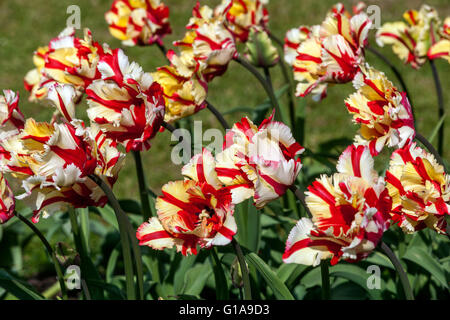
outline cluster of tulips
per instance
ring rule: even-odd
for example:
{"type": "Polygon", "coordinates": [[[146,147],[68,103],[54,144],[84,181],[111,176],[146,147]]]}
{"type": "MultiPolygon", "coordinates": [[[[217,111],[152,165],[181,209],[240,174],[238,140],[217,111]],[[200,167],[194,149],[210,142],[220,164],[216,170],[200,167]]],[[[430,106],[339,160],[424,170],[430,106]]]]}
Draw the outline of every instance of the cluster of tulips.
{"type": "MultiPolygon", "coordinates": [[[[446,219],[450,211],[450,177],[438,152],[416,131],[412,107],[406,90],[399,90],[385,75],[365,62],[366,49],[375,50],[367,44],[372,23],[361,2],[350,12],[341,4],[335,4],[320,25],[298,27],[287,32],[283,44],[269,30],[268,0],[225,0],[215,8],[196,4],[182,39],[173,43],[174,49],[166,50],[162,38],[172,32],[169,21],[169,8],[158,0],[115,0],[105,16],[110,32],[126,46],[158,46],[169,62],[152,72],[145,72],[137,62],[130,62],[124,51],[95,42],[90,31],[85,29],[83,38],[77,38],[74,28],[67,28],[45,46],[37,49],[32,57],[35,67],[23,79],[31,101],[44,104],[56,109],[50,122],[37,122],[32,118],[26,119],[19,109],[19,94],[5,89],[0,99],[0,175],[1,191],[0,224],[20,214],[15,211],[15,199],[21,199],[33,210],[32,223],[75,208],[102,207],[110,202],[120,222],[126,219],[112,192],[127,153],[134,154],[138,174],[144,221],[131,240],[156,250],[175,248],[184,255],[196,255],[198,250],[233,244],[238,256],[242,256],[241,248],[233,237],[239,232],[234,215],[235,206],[252,197],[258,210],[292,190],[298,198],[298,205],[303,205],[307,216],[301,217],[287,237],[283,262],[316,266],[329,260],[332,266],[341,260],[356,262],[369,256],[380,243],[384,232],[395,224],[408,234],[428,227],[446,236],[446,219]],[[351,82],[355,90],[345,101],[345,105],[360,130],[353,143],[341,153],[333,176],[322,175],[304,191],[294,186],[302,167],[300,156],[305,150],[295,139],[290,127],[282,122],[282,113],[270,81],[260,71],[285,62],[291,66],[299,100],[311,95],[316,101],[326,98],[328,87],[351,82]],[[184,180],[171,181],[164,185],[156,201],[156,215],[152,215],[140,155],[141,151],[151,152],[151,142],[162,130],[173,130],[177,121],[201,111],[212,111],[227,131],[221,153],[213,154],[206,149],[195,155],[181,170],[184,180]],[[224,74],[233,59],[254,74],[267,92],[274,110],[261,124],[255,124],[246,116],[230,127],[221,115],[207,100],[209,83],[224,74]],[[393,153],[387,170],[382,177],[374,170],[374,158],[387,148],[393,153]],[[77,118],[77,107],[86,97],[88,124],[77,118]],[[237,51],[237,43],[245,44],[244,55],[237,51]],[[284,52],[284,60],[275,47],[278,42],[284,52]],[[415,139],[426,146],[427,151],[415,143],[415,139]]],[[[405,22],[386,23],[375,33],[378,45],[390,45],[401,60],[415,68],[440,57],[450,62],[450,16],[442,23],[434,9],[424,4],[419,11],[411,10],[404,14],[405,22]]],[[[239,259],[244,281],[247,268],[244,259],[239,259]]]]}

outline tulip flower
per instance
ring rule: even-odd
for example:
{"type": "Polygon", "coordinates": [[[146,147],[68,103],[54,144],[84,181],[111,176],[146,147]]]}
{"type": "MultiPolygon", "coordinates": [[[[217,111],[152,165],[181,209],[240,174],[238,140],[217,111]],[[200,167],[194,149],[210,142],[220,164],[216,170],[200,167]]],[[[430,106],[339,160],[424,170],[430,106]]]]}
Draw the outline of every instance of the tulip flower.
{"type": "Polygon", "coordinates": [[[360,136],[355,137],[358,144],[367,144],[370,148],[371,154],[374,156],[380,153],[385,145],[392,147],[401,148],[414,139],[415,135],[414,121],[411,107],[405,93],[398,91],[382,72],[368,66],[362,68],[360,73],[354,78],[353,85],[358,91],[345,100],[348,111],[353,115],[353,122],[361,124],[360,136]]]}
{"type": "Polygon", "coordinates": [[[376,41],[379,46],[392,45],[392,50],[405,64],[409,64],[416,69],[420,68],[427,60],[442,57],[449,60],[450,45],[448,31],[448,18],[440,30],[441,21],[435,9],[427,5],[422,5],[419,11],[415,10],[409,10],[404,13],[403,17],[406,22],[401,21],[386,23],[376,32],[376,41]],[[442,39],[438,41],[438,33],[440,33],[442,39]]]}
{"type": "Polygon", "coordinates": [[[33,208],[33,222],[38,222],[41,214],[46,217],[57,211],[66,209],[69,205],[76,208],[83,208],[89,206],[104,206],[107,202],[107,197],[94,181],[87,177],[92,174],[96,174],[112,188],[123,162],[123,157],[114,146],[111,140],[106,139],[103,133],[96,127],[85,128],[81,120],[75,120],[71,123],[53,124],[39,123],[32,119],[28,119],[23,130],[20,135],[24,154],[21,158],[26,160],[26,167],[30,173],[21,183],[26,192],[16,198],[25,200],[28,205],[33,208]]]}
{"type": "Polygon", "coordinates": [[[205,81],[195,75],[191,77],[183,77],[176,68],[172,66],[159,67],[152,75],[155,81],[161,85],[165,101],[165,110],[164,121],[169,123],[193,114],[205,108],[206,107],[207,85],[205,81]]]}
{"type": "Polygon", "coordinates": [[[392,155],[390,165],[386,175],[387,186],[389,193],[393,200],[392,218],[402,229],[405,233],[411,233],[426,228],[430,228],[442,234],[446,234],[446,217],[450,212],[450,176],[444,170],[443,166],[438,164],[434,156],[416,145],[414,142],[402,148],[395,151],[392,155]]]}
{"type": "Polygon", "coordinates": [[[269,15],[267,10],[264,6],[268,4],[268,0],[223,0],[221,4],[215,8],[215,15],[218,16],[224,15],[226,18],[226,24],[227,28],[233,35],[236,39],[242,42],[247,42],[251,29],[256,28],[266,30],[269,19],[269,15]]]}
{"type": "Polygon", "coordinates": [[[301,162],[298,156],[305,150],[295,140],[290,129],[284,124],[273,120],[274,113],[269,118],[264,120],[258,128],[247,118],[242,118],[240,122],[236,123],[226,136],[226,141],[222,152],[216,156],[217,161],[216,170],[220,181],[226,185],[235,188],[240,188],[241,201],[254,196],[256,208],[261,208],[269,202],[282,196],[294,182],[302,166],[301,162]]]}
{"type": "Polygon", "coordinates": [[[19,109],[19,92],[15,93],[11,90],[3,90],[4,95],[0,97],[0,141],[5,140],[8,136],[16,134],[24,127],[25,119],[22,113],[19,109]]]}
{"type": "Polygon", "coordinates": [[[358,72],[360,64],[364,62],[364,48],[367,44],[367,38],[371,23],[369,18],[364,12],[351,16],[345,11],[335,9],[331,11],[320,26],[314,26],[310,28],[302,27],[297,31],[292,31],[287,35],[288,41],[285,45],[290,48],[287,62],[292,62],[295,80],[299,82],[297,86],[297,96],[304,97],[312,92],[314,100],[323,99],[326,95],[328,83],[346,83],[352,80],[358,72]],[[292,51],[296,47],[295,61],[292,51]]]}
{"type": "Polygon", "coordinates": [[[441,38],[441,39],[436,42],[432,45],[428,51],[427,55],[430,60],[436,59],[437,58],[441,58],[446,59],[450,64],[450,17],[447,17],[444,22],[441,28],[438,32],[441,38]]]}
{"type": "Polygon", "coordinates": [[[15,208],[15,200],[14,195],[9,185],[4,176],[3,173],[0,173],[0,190],[1,194],[0,203],[0,224],[2,224],[6,222],[11,218],[13,217],[15,208]]]}
{"type": "Polygon", "coordinates": [[[128,152],[131,150],[138,151],[150,149],[150,141],[159,130],[164,118],[165,103],[161,86],[153,80],[151,74],[143,72],[142,68],[135,62],[130,63],[128,58],[120,48],[104,55],[98,64],[98,68],[101,73],[101,79],[95,81],[87,88],[86,93],[88,97],[89,108],[87,112],[91,121],[97,123],[104,132],[106,136],[116,142],[123,144],[128,152]]]}
{"type": "MultiPolygon", "coordinates": [[[[285,36],[284,53],[284,58],[287,63],[292,67],[294,63],[297,55],[297,50],[301,43],[310,38],[311,30],[308,26],[299,26],[301,27],[289,29],[285,36]]],[[[315,26],[316,28],[319,26],[315,26]]],[[[318,34],[317,32],[314,33],[318,34]]]]}
{"type": "Polygon", "coordinates": [[[223,74],[227,69],[229,62],[238,55],[233,36],[225,27],[223,16],[213,16],[213,10],[207,6],[200,7],[199,1],[193,10],[193,16],[186,27],[188,30],[182,40],[174,42],[174,45],[180,48],[180,54],[176,55],[172,50],[168,52],[168,57],[174,67],[175,66],[182,76],[191,78],[194,73],[199,73],[208,82],[214,78],[223,74]]]}
{"type": "Polygon", "coordinates": [[[390,213],[392,202],[383,178],[378,176],[373,168],[374,162],[368,147],[352,145],[346,149],[339,159],[337,166],[337,173],[330,177],[323,175],[308,188],[306,202],[312,215],[312,219],[302,218],[289,234],[283,259],[284,263],[294,263],[317,266],[321,260],[331,259],[330,264],[335,265],[341,259],[351,262],[356,262],[368,256],[375,248],[390,224],[390,213]]]}
{"type": "Polygon", "coordinates": [[[250,33],[249,39],[246,45],[245,57],[256,67],[267,68],[275,66],[278,62],[280,58],[277,49],[273,44],[267,32],[259,30],[252,29],[250,33]]]}
{"type": "Polygon", "coordinates": [[[84,34],[84,39],[75,38],[75,28],[66,28],[58,37],[50,41],[49,46],[39,48],[35,53],[33,60],[36,68],[28,72],[24,80],[25,88],[31,92],[30,101],[46,99],[49,87],[57,82],[63,84],[69,84],[75,87],[77,96],[76,102],[79,101],[84,91],[90,84],[93,80],[99,77],[99,73],[97,69],[97,64],[101,55],[103,55],[104,50],[98,43],[93,41],[90,30],[85,29],[84,34]]]}
{"type": "Polygon", "coordinates": [[[136,235],[141,245],[145,245],[157,250],[175,247],[184,255],[197,254],[197,244],[202,248],[208,248],[212,246],[229,244],[237,231],[237,226],[233,216],[234,206],[230,189],[222,186],[215,171],[215,160],[209,151],[204,150],[201,154],[194,156],[188,164],[182,169],[182,173],[186,176],[187,180],[172,181],[163,186],[162,191],[163,195],[157,198],[156,203],[157,217],[153,217],[147,222],[140,226],[136,235]]]}
{"type": "Polygon", "coordinates": [[[105,18],[109,26],[110,33],[116,38],[122,41],[123,45],[129,46],[142,45],[150,45],[156,42],[162,45],[162,41],[163,37],[171,33],[171,29],[169,21],[169,8],[159,0],[115,0],[112,5],[110,10],[105,14],[105,18]]]}

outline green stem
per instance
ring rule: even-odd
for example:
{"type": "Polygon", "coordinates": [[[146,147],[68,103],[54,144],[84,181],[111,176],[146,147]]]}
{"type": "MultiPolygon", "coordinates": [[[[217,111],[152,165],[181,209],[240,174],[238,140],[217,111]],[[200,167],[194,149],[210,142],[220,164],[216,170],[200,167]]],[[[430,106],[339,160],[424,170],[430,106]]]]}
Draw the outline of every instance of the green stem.
{"type": "MultiPolygon", "coordinates": [[[[435,84],[438,101],[438,119],[442,118],[445,112],[444,107],[443,93],[441,84],[437,70],[437,69],[433,60],[429,60],[433,75],[434,82],[435,84]]],[[[439,154],[443,155],[444,135],[444,124],[441,124],[443,125],[439,128],[438,135],[438,150],[439,154]]]]}
{"type": "Polygon", "coordinates": [[[27,219],[17,212],[15,210],[14,215],[32,230],[34,234],[38,236],[42,243],[45,247],[52,259],[55,269],[59,283],[62,295],[64,300],[68,299],[64,276],[62,271],[61,266],[56,256],[56,254],[53,250],[51,246],[45,237],[36,226],[27,219]]]}
{"type": "Polygon", "coordinates": [[[397,271],[398,274],[404,291],[405,296],[407,300],[414,300],[414,298],[412,290],[407,276],[399,260],[391,249],[383,242],[381,242],[380,246],[381,250],[385,253],[392,263],[397,271]]]}
{"type": "MultiPolygon", "coordinates": [[[[295,103],[294,84],[291,77],[290,77],[284,61],[282,57],[284,56],[284,43],[277,37],[270,32],[268,32],[269,36],[279,47],[280,58],[278,64],[282,72],[282,74],[286,83],[289,84],[288,96],[289,100],[289,114],[291,122],[291,127],[293,132],[296,132],[296,118],[295,103]]],[[[300,141],[301,145],[304,141],[300,141]]],[[[304,128],[301,129],[304,130],[304,128]]]]}
{"type": "Polygon", "coordinates": [[[230,129],[230,126],[223,116],[210,102],[206,101],[207,105],[207,107],[211,112],[217,119],[225,130],[230,129]]]}
{"type": "Polygon", "coordinates": [[[274,92],[271,86],[262,74],[252,65],[246,60],[241,57],[237,57],[239,58],[235,58],[235,61],[242,65],[245,68],[252,73],[261,84],[266,92],[270,100],[272,105],[275,109],[276,110],[275,119],[280,122],[281,116],[281,110],[274,92]]]}
{"type": "Polygon", "coordinates": [[[141,155],[139,151],[132,151],[136,166],[136,171],[138,179],[139,190],[141,202],[144,221],[148,221],[152,215],[150,205],[148,191],[146,184],[145,173],[143,167],[141,155]]]}
{"type": "Polygon", "coordinates": [[[427,148],[429,152],[433,154],[440,165],[441,164],[444,168],[445,172],[449,172],[448,171],[444,162],[440,154],[434,147],[424,136],[417,132],[415,138],[420,142],[427,148]]]}
{"type": "Polygon", "coordinates": [[[305,209],[307,213],[309,218],[313,217],[312,216],[308,206],[307,207],[305,196],[303,191],[302,191],[294,185],[293,185],[289,187],[291,188],[290,189],[300,201],[305,209]]]}
{"type": "Polygon", "coordinates": [[[213,265],[214,273],[216,288],[216,299],[219,300],[229,300],[227,281],[222,267],[221,262],[217,254],[217,249],[213,246],[210,251],[211,255],[211,260],[213,265]]]}
{"type": "Polygon", "coordinates": [[[118,223],[124,262],[125,275],[126,279],[127,297],[130,300],[136,300],[136,293],[134,279],[133,261],[130,246],[130,241],[133,245],[133,249],[137,272],[137,285],[140,298],[143,299],[143,283],[142,262],[140,252],[136,250],[137,241],[134,235],[133,229],[129,220],[109,186],[100,178],[95,175],[89,175],[90,178],[100,187],[107,197],[111,206],[115,213],[118,223]]]}
{"type": "Polygon", "coordinates": [[[321,270],[322,290],[322,299],[325,300],[329,300],[330,298],[330,282],[329,271],[328,260],[322,260],[320,264],[321,270]]]}
{"type": "Polygon", "coordinates": [[[233,246],[239,263],[242,275],[244,287],[244,300],[252,300],[251,289],[249,274],[249,271],[241,248],[238,242],[233,238],[232,243],[233,246]]]}
{"type": "MultiPolygon", "coordinates": [[[[69,207],[68,214],[69,212],[69,217],[74,238],[75,246],[80,256],[81,262],[81,267],[82,269],[86,258],[84,253],[85,249],[83,245],[82,237],[75,210],[73,207],[69,207]]],[[[85,297],[86,300],[91,300],[87,285],[87,284],[84,283],[83,290],[85,297]]]]}

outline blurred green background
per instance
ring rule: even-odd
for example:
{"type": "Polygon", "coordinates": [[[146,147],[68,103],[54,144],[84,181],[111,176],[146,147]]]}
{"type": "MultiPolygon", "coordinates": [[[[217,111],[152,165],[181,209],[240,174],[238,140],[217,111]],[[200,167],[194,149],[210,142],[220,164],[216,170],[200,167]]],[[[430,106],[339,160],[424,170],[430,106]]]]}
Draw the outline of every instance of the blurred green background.
{"type": "MultiPolygon", "coordinates": [[[[32,57],[34,50],[39,46],[45,45],[63,29],[69,16],[66,12],[68,6],[74,4],[81,6],[81,28],[90,28],[96,41],[101,43],[106,42],[112,47],[121,47],[121,43],[110,35],[103,15],[111,6],[112,0],[9,0],[0,0],[0,89],[20,90],[21,108],[26,117],[33,117],[39,120],[48,120],[53,110],[44,106],[28,102],[28,94],[23,87],[23,78],[29,69],[33,69],[32,57]]],[[[344,105],[344,99],[355,90],[350,83],[329,88],[329,96],[318,104],[310,98],[306,98],[306,136],[305,147],[314,150],[318,144],[332,138],[347,137],[351,139],[358,130],[358,126],[354,125],[344,105]]],[[[266,99],[265,93],[251,75],[235,63],[231,63],[229,69],[225,75],[214,80],[210,85],[208,98],[218,110],[225,111],[239,106],[254,107],[266,99]]],[[[400,60],[392,54],[390,47],[379,49],[395,63],[405,79],[412,98],[417,117],[418,129],[424,136],[429,136],[437,122],[437,104],[434,85],[428,63],[421,70],[415,70],[402,64],[400,60]]],[[[335,1],[291,0],[271,0],[268,6],[270,14],[270,30],[281,39],[288,29],[301,25],[319,24],[335,1]]],[[[161,186],[168,181],[180,177],[180,166],[174,166],[170,160],[170,135],[166,132],[158,135],[153,141],[153,148],[143,155],[149,186],[158,193],[161,186]]],[[[183,37],[184,29],[196,0],[163,0],[171,9],[170,19],[174,33],[165,39],[165,47],[171,47],[171,42],[183,37]]],[[[131,61],[136,61],[143,66],[144,70],[151,72],[157,67],[163,65],[165,61],[157,47],[146,47],[124,48],[131,61]]],[[[380,5],[382,23],[401,19],[403,11],[412,8],[418,8],[425,2],[421,1],[372,1],[366,3],[380,5]]],[[[119,181],[115,188],[120,197],[138,198],[133,159],[129,155],[126,167],[121,173],[119,181]]],[[[438,67],[444,91],[444,100],[448,111],[449,105],[449,64],[442,59],[435,62],[438,67]]],[[[193,116],[194,120],[203,120],[204,130],[210,127],[220,127],[216,120],[206,109],[193,116]]],[[[450,14],[450,7],[447,0],[431,0],[426,3],[436,8],[442,19],[450,14]]],[[[368,62],[386,73],[391,80],[398,85],[394,76],[388,67],[371,54],[366,54],[368,62]]],[[[279,68],[273,68],[272,73],[276,89],[282,87],[283,83],[279,68]]],[[[450,159],[450,128],[446,129],[445,158],[450,159]]],[[[245,113],[236,113],[225,116],[230,123],[240,118],[245,113]]],[[[84,112],[86,105],[85,100],[78,108],[80,116],[85,118],[84,112]]],[[[201,4],[217,5],[220,1],[202,0],[201,4]]],[[[358,1],[342,1],[349,8],[358,1]]],[[[375,31],[371,30],[371,43],[375,45],[373,38],[375,31]]],[[[449,117],[446,118],[447,127],[450,123],[449,117]]],[[[82,32],[78,31],[78,36],[82,36],[82,32]]]]}

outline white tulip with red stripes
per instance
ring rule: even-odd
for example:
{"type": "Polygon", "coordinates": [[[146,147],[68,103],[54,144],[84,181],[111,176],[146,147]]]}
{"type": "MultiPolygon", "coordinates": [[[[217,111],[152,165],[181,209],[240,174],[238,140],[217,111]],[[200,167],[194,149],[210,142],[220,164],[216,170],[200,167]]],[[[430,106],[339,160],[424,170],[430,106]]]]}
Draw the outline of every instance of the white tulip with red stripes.
{"type": "Polygon", "coordinates": [[[158,250],[175,247],[184,255],[192,254],[197,255],[197,247],[206,248],[217,245],[221,246],[229,244],[237,231],[237,227],[234,217],[234,205],[232,201],[231,189],[223,186],[217,176],[215,169],[215,161],[210,152],[204,149],[202,153],[194,156],[188,164],[183,167],[182,173],[187,179],[167,183],[162,189],[163,195],[158,197],[156,201],[156,208],[158,217],[153,217],[147,222],[140,226],[136,235],[141,245],[145,245],[158,250]]]}
{"type": "Polygon", "coordinates": [[[312,219],[302,218],[292,230],[288,238],[283,259],[284,263],[294,263],[317,266],[321,260],[331,259],[331,265],[335,264],[341,259],[351,262],[355,262],[366,257],[375,249],[383,234],[390,225],[390,213],[392,202],[383,178],[378,176],[373,168],[374,162],[368,147],[352,145],[346,149],[339,159],[337,166],[337,173],[330,177],[323,175],[309,186],[306,199],[307,205],[312,215],[312,219]]]}

